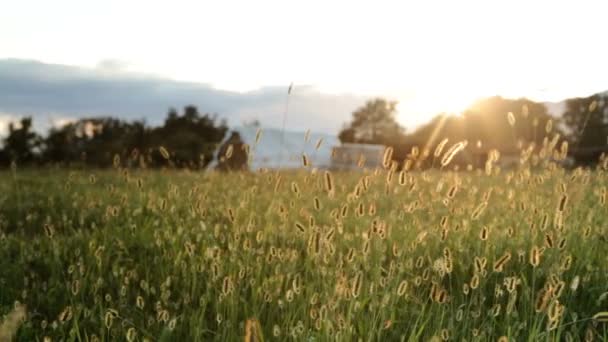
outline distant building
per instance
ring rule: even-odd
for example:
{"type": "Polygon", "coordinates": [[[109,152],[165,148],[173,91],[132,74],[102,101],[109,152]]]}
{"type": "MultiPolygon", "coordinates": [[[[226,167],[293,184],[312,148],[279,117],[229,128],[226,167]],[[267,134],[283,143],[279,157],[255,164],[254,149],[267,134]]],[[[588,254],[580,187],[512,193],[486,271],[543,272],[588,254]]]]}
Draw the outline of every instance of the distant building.
{"type": "Polygon", "coordinates": [[[352,170],[361,167],[371,169],[382,167],[383,157],[386,146],[381,145],[345,143],[338,146],[334,146],[332,150],[330,168],[338,170],[352,170]]]}
{"type": "MultiPolygon", "coordinates": [[[[339,143],[337,137],[333,135],[315,132],[307,134],[304,131],[300,132],[286,131],[283,133],[280,129],[268,128],[263,129],[258,134],[258,127],[252,126],[246,126],[244,127],[236,127],[243,142],[249,146],[249,170],[256,171],[261,168],[276,169],[296,169],[302,167],[302,155],[305,153],[311,166],[316,168],[323,169],[330,167],[331,161],[331,147],[339,143]]],[[[209,169],[214,169],[217,164],[217,160],[215,160],[209,165],[209,169]]],[[[224,144],[229,138],[228,136],[220,145],[224,144]]]]}

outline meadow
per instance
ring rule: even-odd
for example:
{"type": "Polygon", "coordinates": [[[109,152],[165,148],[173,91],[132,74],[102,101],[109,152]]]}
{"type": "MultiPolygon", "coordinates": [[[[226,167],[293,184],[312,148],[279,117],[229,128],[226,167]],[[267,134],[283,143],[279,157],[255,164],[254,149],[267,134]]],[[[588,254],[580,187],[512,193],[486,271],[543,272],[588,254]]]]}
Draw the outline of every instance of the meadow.
{"type": "Polygon", "coordinates": [[[299,171],[267,171],[225,174],[179,170],[140,170],[117,167],[106,170],[22,170],[17,167],[0,173],[0,318],[0,325],[20,341],[286,341],[545,341],[608,341],[608,233],[607,172],[603,167],[566,170],[553,161],[535,155],[522,161],[520,168],[502,170],[490,161],[483,170],[400,171],[393,168],[345,172],[317,170],[311,164],[299,171]]]}

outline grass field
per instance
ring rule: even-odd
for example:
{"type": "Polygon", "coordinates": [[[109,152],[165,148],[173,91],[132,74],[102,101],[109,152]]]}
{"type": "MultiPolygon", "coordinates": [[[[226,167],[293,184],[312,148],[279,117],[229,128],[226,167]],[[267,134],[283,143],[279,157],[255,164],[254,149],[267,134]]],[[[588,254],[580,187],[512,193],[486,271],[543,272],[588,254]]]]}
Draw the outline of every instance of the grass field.
{"type": "Polygon", "coordinates": [[[441,340],[466,341],[608,340],[608,328],[604,312],[608,310],[608,235],[607,172],[600,170],[565,170],[550,166],[537,169],[444,172],[354,172],[346,173],[305,170],[297,172],[265,172],[221,175],[212,172],[112,170],[99,171],[17,170],[0,172],[0,316],[11,313],[4,321],[4,331],[17,328],[17,341],[97,340],[254,341],[262,340],[337,341],[412,341],[441,340]]]}

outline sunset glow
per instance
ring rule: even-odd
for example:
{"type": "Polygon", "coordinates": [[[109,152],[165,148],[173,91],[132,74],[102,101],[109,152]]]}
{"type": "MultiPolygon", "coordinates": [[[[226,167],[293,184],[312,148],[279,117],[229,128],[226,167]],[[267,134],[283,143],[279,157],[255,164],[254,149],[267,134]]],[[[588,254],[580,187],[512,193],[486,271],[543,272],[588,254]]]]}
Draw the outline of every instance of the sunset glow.
{"type": "Polygon", "coordinates": [[[566,3],[550,1],[510,1],[499,4],[482,1],[351,2],[230,1],[212,2],[186,1],[160,3],[144,1],[102,1],[84,4],[78,1],[62,0],[50,2],[22,1],[8,3],[0,15],[0,57],[30,58],[47,62],[103,68],[109,72],[121,70],[149,73],[177,79],[210,84],[217,88],[245,92],[266,86],[311,85],[324,92],[388,96],[400,101],[401,121],[406,122],[422,122],[438,112],[457,112],[478,97],[496,94],[515,97],[525,96],[541,101],[552,101],[574,96],[583,96],[601,90],[608,73],[604,67],[608,52],[602,44],[604,16],[608,5],[601,1],[581,1],[574,7],[566,3]]]}

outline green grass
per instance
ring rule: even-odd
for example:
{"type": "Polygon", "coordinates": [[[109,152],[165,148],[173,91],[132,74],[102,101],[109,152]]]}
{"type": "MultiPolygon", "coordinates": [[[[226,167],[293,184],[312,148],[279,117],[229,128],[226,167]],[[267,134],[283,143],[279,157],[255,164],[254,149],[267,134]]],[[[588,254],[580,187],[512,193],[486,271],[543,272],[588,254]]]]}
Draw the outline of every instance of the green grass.
{"type": "Polygon", "coordinates": [[[387,185],[387,171],[333,173],[334,192],[327,194],[322,171],[237,174],[225,175],[184,171],[142,171],[130,170],[82,171],[51,170],[0,172],[0,316],[10,312],[17,301],[27,306],[27,317],[16,333],[17,340],[124,340],[130,328],[136,340],[235,341],[244,339],[247,319],[257,320],[264,340],[340,341],[417,341],[435,339],[496,341],[504,335],[511,341],[608,339],[607,324],[591,320],[595,313],[608,310],[608,204],[599,199],[608,182],[605,171],[547,169],[507,171],[488,176],[481,172],[408,172],[405,185],[400,185],[397,173],[387,185]],[[561,226],[554,221],[563,186],[568,197],[561,226]],[[549,293],[543,310],[535,310],[542,289],[555,289],[563,286],[561,293],[549,293]],[[530,253],[534,246],[544,248],[537,268],[530,264],[530,253]],[[512,256],[499,273],[493,269],[494,263],[507,252],[512,256]],[[484,270],[475,270],[475,257],[487,259],[484,270]],[[488,204],[476,219],[472,213],[486,200],[488,204]],[[506,277],[517,283],[512,294],[507,290],[506,277]],[[408,286],[402,296],[396,292],[403,280],[408,286]],[[480,283],[474,290],[469,286],[476,273],[480,283]],[[489,230],[487,241],[479,238],[484,226],[489,230]],[[453,199],[446,198],[451,187],[458,185],[453,199]],[[314,208],[314,196],[319,199],[321,209],[314,208]],[[354,194],[357,184],[362,188],[358,197],[354,194]],[[296,182],[299,193],[294,193],[292,182],[296,182]],[[365,215],[356,215],[360,204],[365,215]],[[546,228],[541,224],[547,214],[546,228]]]}

